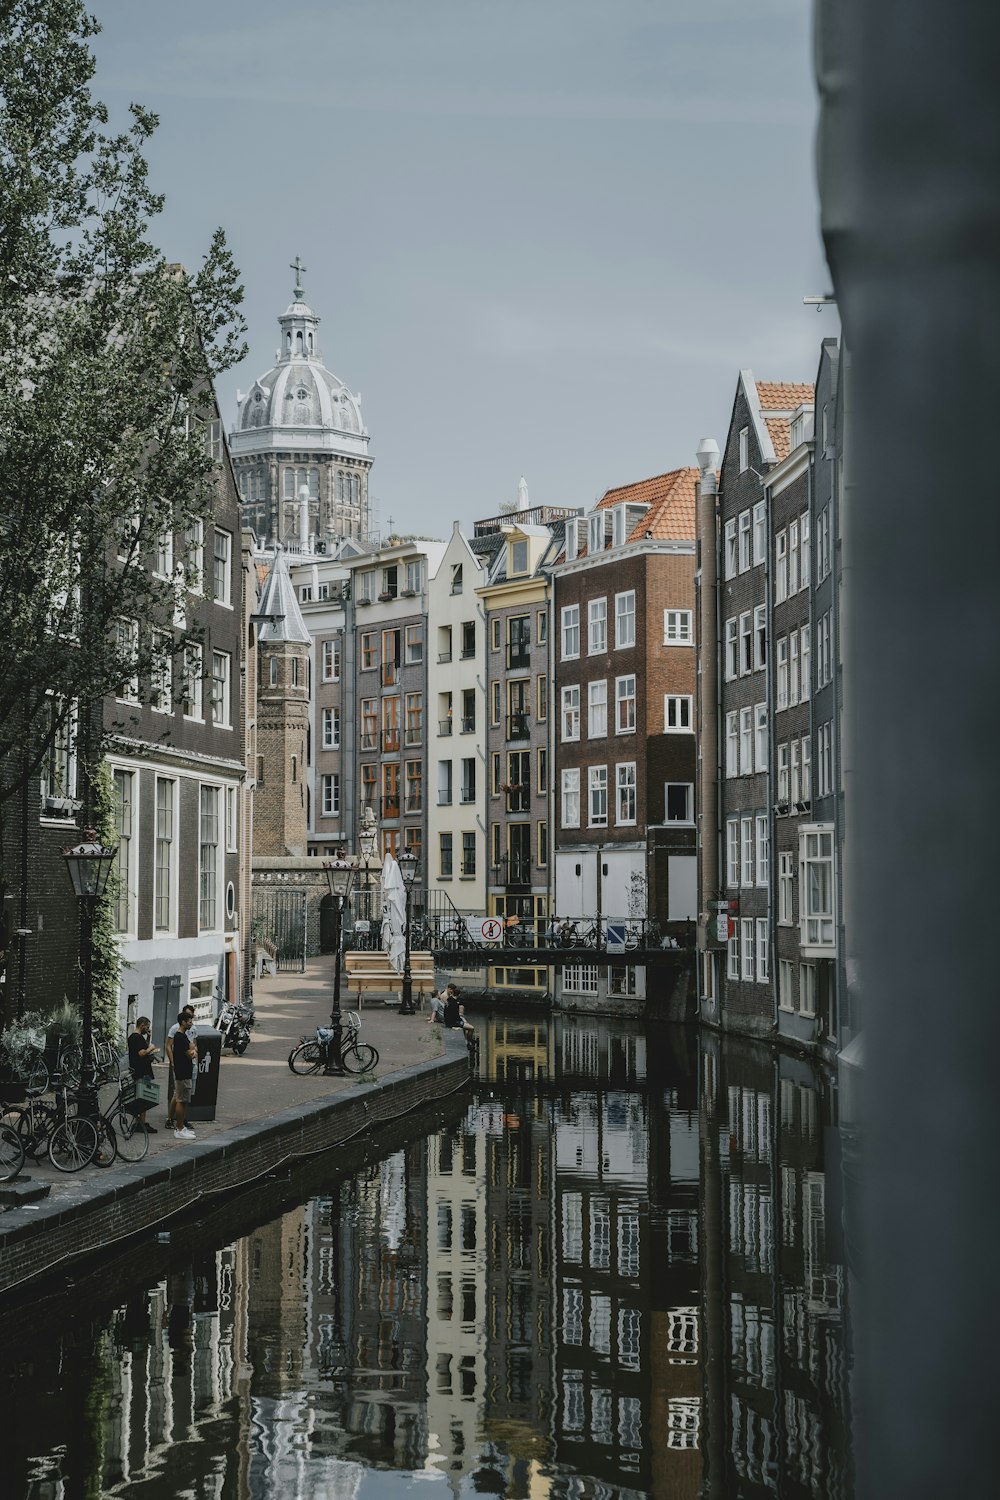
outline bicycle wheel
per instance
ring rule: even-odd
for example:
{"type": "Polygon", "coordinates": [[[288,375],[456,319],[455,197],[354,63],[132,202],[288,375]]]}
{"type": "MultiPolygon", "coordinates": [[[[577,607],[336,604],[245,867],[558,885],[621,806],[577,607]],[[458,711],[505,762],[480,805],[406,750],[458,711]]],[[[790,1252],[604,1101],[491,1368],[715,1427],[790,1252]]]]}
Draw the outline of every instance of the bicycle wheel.
{"type": "Polygon", "coordinates": [[[341,1051],[341,1058],[344,1069],[350,1073],[359,1074],[369,1071],[377,1065],[379,1058],[379,1054],[376,1048],[370,1044],[360,1042],[356,1042],[351,1046],[341,1051]]]}
{"type": "Polygon", "coordinates": [[[149,1147],[149,1135],[144,1125],[139,1124],[135,1116],[122,1109],[115,1120],[115,1130],[118,1155],[124,1160],[130,1162],[140,1162],[147,1154],[149,1147]]]}
{"type": "Polygon", "coordinates": [[[78,1046],[72,1045],[65,1048],[61,1055],[60,1070],[65,1082],[74,1083],[80,1080],[82,1065],[82,1049],[78,1046]]]}
{"type": "Polygon", "coordinates": [[[292,1072],[301,1075],[313,1074],[323,1066],[325,1059],[325,1050],[317,1041],[304,1041],[289,1054],[288,1064],[292,1072]]]}
{"type": "Polygon", "coordinates": [[[49,1084],[49,1070],[43,1056],[39,1056],[30,1066],[24,1084],[26,1092],[30,1095],[38,1095],[43,1094],[47,1091],[49,1084]]]}
{"type": "Polygon", "coordinates": [[[98,1138],[94,1123],[83,1117],[72,1117],[63,1121],[52,1133],[49,1144],[49,1154],[52,1165],[62,1172],[75,1172],[90,1164],[98,1150],[98,1138]]]}
{"type": "Polygon", "coordinates": [[[97,1133],[97,1145],[93,1160],[94,1164],[103,1168],[111,1166],[118,1154],[117,1136],[112,1126],[104,1118],[99,1118],[95,1123],[95,1129],[97,1133]]]}
{"type": "Polygon", "coordinates": [[[0,1181],[7,1182],[18,1175],[24,1163],[24,1146],[16,1130],[5,1124],[0,1124],[0,1181]]]}

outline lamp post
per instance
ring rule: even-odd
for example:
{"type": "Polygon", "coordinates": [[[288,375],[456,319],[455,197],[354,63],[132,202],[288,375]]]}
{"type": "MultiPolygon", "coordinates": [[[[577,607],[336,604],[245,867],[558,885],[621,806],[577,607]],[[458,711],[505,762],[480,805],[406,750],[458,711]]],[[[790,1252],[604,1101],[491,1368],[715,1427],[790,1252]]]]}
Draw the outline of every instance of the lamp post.
{"type": "Polygon", "coordinates": [[[95,829],[86,829],[81,844],[63,849],[62,853],[79,907],[80,954],[80,993],[82,1016],[81,1033],[82,1055],[79,1112],[90,1119],[97,1115],[98,1104],[93,1039],[93,922],[98,904],[105,892],[117,849],[104,847],[98,841],[95,829]]]}
{"type": "Polygon", "coordinates": [[[413,1016],[415,1012],[412,995],[411,953],[410,946],[411,911],[411,893],[417,869],[417,855],[411,850],[406,848],[397,860],[405,888],[404,965],[403,969],[400,1014],[413,1016]]]}
{"type": "Polygon", "coordinates": [[[324,1073],[342,1075],[344,1071],[341,1056],[342,1028],[342,1017],[340,1003],[342,934],[343,930],[343,910],[350,893],[356,867],[350,860],[337,859],[324,865],[329,891],[334,903],[335,917],[335,963],[333,996],[330,1022],[332,1033],[324,1073]]]}

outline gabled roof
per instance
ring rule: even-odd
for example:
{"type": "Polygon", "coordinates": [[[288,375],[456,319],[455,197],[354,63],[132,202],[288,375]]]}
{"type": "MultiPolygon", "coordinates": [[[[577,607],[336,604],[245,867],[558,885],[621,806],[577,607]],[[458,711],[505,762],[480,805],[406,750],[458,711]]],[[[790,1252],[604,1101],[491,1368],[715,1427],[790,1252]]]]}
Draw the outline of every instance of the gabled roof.
{"type": "Polygon", "coordinates": [[[654,539],[694,539],[696,534],[696,504],[699,470],[695,467],[686,467],[628,485],[607,490],[595,509],[606,509],[619,504],[644,504],[650,508],[633,529],[627,541],[642,539],[650,531],[654,539]]]}
{"type": "Polygon", "coordinates": [[[751,419],[754,426],[761,458],[764,463],[780,463],[790,452],[790,423],[792,414],[802,405],[811,407],[814,402],[814,387],[807,383],[777,382],[757,382],[749,368],[740,371],[740,377],[751,419]]]}
{"type": "Polygon", "coordinates": [[[289,573],[285,552],[279,547],[264,584],[258,608],[258,614],[278,617],[274,623],[267,621],[261,622],[258,639],[261,644],[276,644],[286,642],[309,644],[311,637],[303,619],[289,573]]]}

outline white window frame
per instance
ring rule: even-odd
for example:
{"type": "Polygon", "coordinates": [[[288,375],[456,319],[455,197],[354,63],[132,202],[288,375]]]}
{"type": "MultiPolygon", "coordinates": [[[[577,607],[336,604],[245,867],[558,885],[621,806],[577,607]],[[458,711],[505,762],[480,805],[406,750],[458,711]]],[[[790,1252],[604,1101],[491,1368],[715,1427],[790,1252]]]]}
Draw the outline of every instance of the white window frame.
{"type": "Polygon", "coordinates": [[[115,933],[124,937],[136,935],[139,818],[136,799],[138,779],[136,771],[115,765],[112,772],[114,789],[114,819],[117,844],[115,863],[117,882],[115,897],[111,903],[115,933]]]}
{"type": "Polygon", "coordinates": [[[799,681],[800,662],[799,653],[799,632],[796,630],[789,633],[789,675],[788,696],[789,706],[793,706],[800,701],[799,681]]]}
{"type": "Polygon", "coordinates": [[[767,557],[766,517],[766,502],[762,500],[753,505],[752,516],[753,544],[753,564],[758,565],[764,563],[767,557]]]}
{"type": "Polygon", "coordinates": [[[762,670],[766,667],[767,651],[767,631],[766,604],[755,606],[753,614],[754,659],[754,671],[762,670]]]}
{"type": "Polygon", "coordinates": [[[776,790],[778,803],[788,805],[790,801],[789,792],[789,748],[787,742],[780,742],[777,747],[777,769],[776,790]]]}
{"type": "MultiPolygon", "coordinates": [[[[122,656],[129,656],[133,661],[137,661],[139,646],[139,628],[137,620],[119,617],[115,625],[117,636],[116,642],[117,648],[122,656]]],[[[139,702],[139,679],[136,673],[122,683],[121,691],[116,695],[118,701],[134,703],[139,702]]]]}
{"type": "Polygon", "coordinates": [[[232,535],[229,531],[216,527],[214,531],[213,550],[213,590],[214,602],[222,607],[232,608],[232,535]],[[220,577],[222,584],[221,592],[219,588],[220,577]],[[220,542],[223,548],[220,554],[220,542]]]}
{"type": "Polygon", "coordinates": [[[768,764],[768,739],[767,706],[765,701],[754,705],[754,772],[766,772],[768,764]]]}
{"type": "Polygon", "coordinates": [[[580,828],[580,768],[564,768],[561,773],[561,826],[565,828],[580,828]]]}
{"type": "Polygon", "coordinates": [[[199,786],[198,921],[198,932],[220,931],[222,924],[220,919],[223,908],[221,897],[221,885],[224,872],[224,859],[220,858],[223,833],[222,827],[221,788],[217,783],[201,782],[199,786]]]}
{"type": "Polygon", "coordinates": [[[575,684],[561,688],[561,743],[579,741],[581,729],[581,709],[580,700],[581,690],[579,685],[575,684]]]}
{"type": "Polygon", "coordinates": [[[817,1010],[817,988],[818,971],[815,963],[799,963],[799,1014],[808,1017],[815,1017],[817,1010]]]}
{"type": "Polygon", "coordinates": [[[615,699],[615,732],[619,735],[635,734],[637,725],[637,711],[636,678],[635,674],[626,674],[616,678],[615,699]]]}
{"type": "Polygon", "coordinates": [[[755,982],[754,944],[754,918],[740,918],[741,976],[745,982],[755,982]]]}
{"type": "Polygon", "coordinates": [[[724,573],[724,579],[729,580],[736,576],[737,568],[737,521],[735,517],[726,521],[724,529],[724,555],[723,559],[724,573]]]}
{"type": "Polygon", "coordinates": [[[740,977],[738,923],[734,923],[734,934],[727,942],[727,978],[738,981],[740,977]]]}
{"type": "Polygon", "coordinates": [[[788,640],[786,636],[781,636],[776,643],[776,711],[784,711],[788,706],[788,640]]]}
{"type": "Polygon", "coordinates": [[[735,778],[739,773],[739,715],[738,710],[731,710],[726,713],[725,730],[725,778],[735,778]]]}
{"type": "Polygon", "coordinates": [[[340,638],[331,638],[322,641],[322,678],[323,682],[339,681],[340,673],[340,638]]]}
{"type": "Polygon", "coordinates": [[[691,825],[695,823],[694,810],[694,783],[665,782],[664,787],[664,824],[691,825]],[[685,816],[681,818],[669,818],[670,793],[671,789],[682,789],[685,795],[685,816]]]}
{"type": "Polygon", "coordinates": [[[321,711],[321,749],[329,751],[340,749],[341,715],[340,706],[324,706],[321,711]]]}
{"type": "Polygon", "coordinates": [[[561,607],[561,657],[563,661],[578,659],[580,655],[580,604],[561,607]]]}
{"type": "Polygon", "coordinates": [[[777,900],[777,925],[792,927],[794,923],[794,855],[790,850],[778,851],[777,900]]]}
{"type": "Polygon", "coordinates": [[[807,510],[801,514],[799,523],[800,531],[800,567],[801,585],[802,589],[808,589],[811,584],[810,516],[807,510]]]}
{"type": "Polygon", "coordinates": [[[740,513],[738,517],[738,540],[739,570],[740,574],[749,570],[752,565],[752,519],[751,510],[748,508],[740,513]]]}
{"type": "Polygon", "coordinates": [[[665,609],[663,613],[664,617],[664,646],[694,646],[693,626],[693,611],[684,609],[665,609]]]}
{"type": "Polygon", "coordinates": [[[600,679],[588,683],[588,738],[607,738],[607,679],[600,679]]]}
{"type": "Polygon", "coordinates": [[[185,533],[185,575],[188,591],[197,594],[202,594],[204,590],[204,521],[199,519],[187,526],[185,533]]]}
{"type": "Polygon", "coordinates": [[[182,696],[181,700],[182,716],[189,721],[203,722],[203,675],[204,667],[202,645],[196,642],[189,642],[184,646],[182,662],[182,696]]]}
{"type": "Polygon", "coordinates": [[[225,789],[226,848],[227,853],[237,852],[238,844],[239,787],[233,785],[227,785],[225,789]]]}
{"type": "Polygon", "coordinates": [[[669,734],[674,733],[694,733],[693,700],[691,695],[668,695],[664,695],[664,732],[669,734]]]}
{"type": "Polygon", "coordinates": [[[755,923],[756,961],[756,978],[758,983],[765,983],[769,980],[768,963],[768,924],[766,918],[756,918],[755,923]]]}
{"type": "Polygon", "coordinates": [[[749,467],[749,427],[745,426],[740,429],[738,437],[738,460],[740,473],[746,472],[749,467]]]}
{"type": "Polygon", "coordinates": [[[621,826],[635,826],[637,821],[637,770],[636,761],[616,764],[616,825],[621,826]]]}
{"type": "Polygon", "coordinates": [[[636,619],[635,590],[629,590],[615,595],[616,649],[626,649],[636,646],[636,619]]]}
{"type": "Polygon", "coordinates": [[[811,735],[804,735],[801,742],[801,800],[805,803],[811,803],[812,791],[811,742],[811,735]]]}
{"type": "Polygon", "coordinates": [[[739,623],[737,617],[731,617],[725,621],[724,630],[725,641],[724,646],[724,676],[726,681],[731,681],[736,679],[739,673],[739,623]]]}
{"type": "Polygon", "coordinates": [[[756,813],[754,818],[756,847],[755,852],[756,876],[756,883],[758,887],[767,888],[769,880],[769,820],[766,813],[756,813]]]}
{"type": "Polygon", "coordinates": [[[800,948],[804,954],[831,955],[836,952],[836,904],[834,831],[832,823],[817,824],[799,826],[800,948]]]}
{"type": "Polygon", "coordinates": [[[753,711],[752,706],[747,706],[739,710],[739,775],[753,775],[754,765],[754,744],[753,711]]]}
{"type": "Polygon", "coordinates": [[[742,888],[752,888],[755,884],[755,860],[754,815],[741,815],[740,824],[741,872],[740,883],[742,888]]]}
{"type": "Polygon", "coordinates": [[[778,1005],[781,1010],[795,1012],[794,992],[794,966],[791,960],[780,959],[778,969],[778,1005]]]}
{"type": "Polygon", "coordinates": [[[727,879],[727,888],[739,889],[740,883],[740,837],[739,818],[730,816],[726,821],[727,879]]]}
{"type": "Polygon", "coordinates": [[[232,659],[230,653],[213,650],[212,657],[212,680],[211,701],[212,721],[217,728],[232,729],[232,659]]]}
{"type": "Polygon", "coordinates": [[[608,769],[606,765],[588,766],[588,827],[607,827],[609,823],[608,790],[608,769]]]}
{"type": "Polygon", "coordinates": [[[176,933],[177,822],[179,810],[179,781],[170,777],[155,776],[153,799],[154,827],[153,936],[176,933]],[[160,799],[160,786],[169,787],[169,798],[160,799]]]}
{"type": "Polygon", "coordinates": [[[774,600],[776,604],[784,601],[787,596],[788,569],[787,548],[787,532],[783,530],[775,534],[775,581],[774,600]]]}
{"type": "Polygon", "coordinates": [[[323,773],[320,778],[321,786],[321,816],[326,817],[340,817],[340,777],[338,773],[323,773]]]}
{"type": "Polygon", "coordinates": [[[739,618],[739,672],[741,676],[751,675],[754,669],[753,650],[752,613],[748,611],[741,614],[739,618]]]}
{"type": "Polygon", "coordinates": [[[608,650],[607,598],[602,597],[588,601],[587,612],[588,655],[606,655],[608,650]]]}
{"type": "Polygon", "coordinates": [[[150,677],[150,706],[153,712],[169,715],[173,714],[173,657],[172,653],[173,639],[169,632],[154,629],[152,644],[152,661],[150,677]]]}

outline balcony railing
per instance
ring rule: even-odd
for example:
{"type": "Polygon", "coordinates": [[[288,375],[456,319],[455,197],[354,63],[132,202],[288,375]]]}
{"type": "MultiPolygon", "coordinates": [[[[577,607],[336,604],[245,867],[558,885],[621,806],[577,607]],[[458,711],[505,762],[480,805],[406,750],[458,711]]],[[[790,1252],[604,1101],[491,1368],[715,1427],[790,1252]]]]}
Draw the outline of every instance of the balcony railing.
{"type": "Polygon", "coordinates": [[[471,716],[463,716],[461,722],[461,731],[463,734],[475,732],[475,715],[471,716]]]}
{"type": "Polygon", "coordinates": [[[454,800],[450,789],[446,791],[439,789],[437,803],[438,806],[451,806],[454,800]]]}
{"type": "Polygon", "coordinates": [[[383,730],[382,739],[382,749],[386,752],[398,751],[400,747],[400,733],[398,729],[383,730]]]}
{"type": "Polygon", "coordinates": [[[448,718],[439,721],[439,735],[444,736],[450,736],[452,733],[452,718],[448,718]]]}
{"type": "Polygon", "coordinates": [[[448,650],[439,652],[438,655],[438,660],[439,664],[444,664],[452,662],[452,652],[449,648],[448,650]]]}
{"type": "Polygon", "coordinates": [[[410,793],[405,800],[404,809],[406,814],[420,813],[423,809],[423,801],[422,794],[414,794],[410,793]]]}
{"type": "Polygon", "coordinates": [[[531,885],[531,862],[529,857],[523,856],[503,856],[495,867],[496,883],[509,887],[522,887],[531,885]]]}
{"type": "Polygon", "coordinates": [[[475,787],[464,786],[461,788],[460,799],[461,803],[466,804],[473,803],[476,799],[476,791],[475,787]]]}
{"type": "Polygon", "coordinates": [[[507,667],[511,670],[525,669],[530,667],[530,646],[523,643],[517,643],[507,645],[507,667]]]}
{"type": "Polygon", "coordinates": [[[467,660],[471,659],[476,655],[475,645],[474,643],[470,645],[464,643],[461,650],[461,660],[467,660]]]}
{"type": "Polygon", "coordinates": [[[398,818],[400,815],[400,800],[398,795],[383,798],[382,803],[382,817],[398,818]]]}
{"type": "Polygon", "coordinates": [[[405,744],[408,746],[416,746],[421,744],[423,740],[423,735],[422,724],[412,725],[407,727],[405,733],[405,744]]]}
{"type": "Polygon", "coordinates": [[[518,711],[509,715],[507,719],[507,737],[508,741],[529,739],[530,735],[529,717],[526,711],[518,711]]]}
{"type": "Polygon", "coordinates": [[[531,800],[530,787],[523,785],[513,785],[508,787],[501,787],[507,801],[507,811],[512,813],[517,812],[526,812],[530,811],[531,800]]]}

